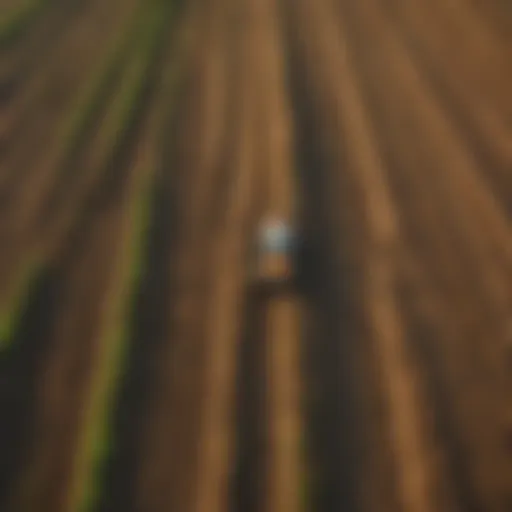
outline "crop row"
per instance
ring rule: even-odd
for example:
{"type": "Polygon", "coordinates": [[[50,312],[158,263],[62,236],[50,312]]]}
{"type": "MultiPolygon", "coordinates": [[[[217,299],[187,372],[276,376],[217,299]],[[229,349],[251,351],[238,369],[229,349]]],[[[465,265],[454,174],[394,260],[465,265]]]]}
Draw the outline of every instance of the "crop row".
{"type": "MultiPolygon", "coordinates": [[[[140,14],[145,12],[142,2],[140,7],[124,28],[98,69],[85,86],[62,123],[48,162],[46,166],[50,185],[55,178],[56,183],[43,202],[47,205],[46,217],[52,217],[53,210],[61,199],[62,182],[66,183],[66,176],[80,178],[88,172],[81,169],[77,170],[81,158],[90,145],[90,140],[98,126],[102,132],[95,139],[94,151],[97,156],[88,174],[101,173],[108,164],[109,158],[122,141],[119,137],[127,123],[132,106],[132,98],[137,95],[137,90],[133,91],[134,87],[142,87],[142,83],[137,86],[137,75],[141,73],[140,68],[145,66],[141,47],[136,51],[134,61],[129,61],[136,46],[147,29],[143,26],[148,19],[140,14]],[[121,90],[116,89],[121,83],[121,90]],[[115,102],[108,102],[111,97],[115,102]]],[[[3,293],[0,311],[0,347],[7,348],[22,318],[25,304],[33,289],[33,285],[56,249],[46,239],[23,254],[17,272],[12,272],[11,283],[3,293]]],[[[57,224],[65,221],[66,228],[61,230],[60,236],[72,227],[79,215],[78,211],[56,220],[57,224]]]]}
{"type": "MultiPolygon", "coordinates": [[[[110,292],[113,310],[109,311],[100,339],[93,341],[100,349],[98,359],[93,365],[87,395],[86,415],[78,443],[79,448],[73,472],[73,483],[67,507],[88,509],[96,505],[97,492],[95,475],[106,456],[102,449],[107,441],[105,421],[106,412],[109,408],[109,397],[115,388],[116,367],[120,364],[124,345],[129,304],[123,304],[122,297],[130,297],[132,286],[137,286],[137,274],[140,270],[139,252],[143,246],[146,212],[148,199],[147,194],[149,174],[146,170],[147,162],[139,163],[137,168],[129,171],[128,180],[132,185],[121,185],[125,171],[116,168],[129,163],[123,161],[124,146],[128,143],[138,146],[136,134],[146,108],[148,96],[156,84],[155,69],[158,65],[167,24],[171,24],[172,4],[156,3],[142,11],[143,16],[138,20],[139,31],[135,34],[137,47],[119,77],[121,84],[116,90],[115,103],[108,105],[99,143],[103,149],[99,151],[93,168],[97,175],[89,185],[93,195],[86,194],[80,207],[72,215],[74,221],[66,222],[71,242],[82,225],[94,222],[96,201],[108,201],[108,195],[117,196],[117,186],[131,190],[126,208],[124,226],[126,240],[121,268],[110,292]]],[[[29,467],[19,482],[21,494],[37,486],[39,469],[29,467]]],[[[102,91],[102,86],[97,86],[86,97],[85,105],[93,104],[102,91]]],[[[44,260],[29,273],[30,280],[35,284],[46,263],[44,260]]],[[[13,336],[23,322],[23,305],[19,304],[19,324],[12,331],[13,336]]],[[[25,301],[35,292],[30,283],[23,291],[25,301]]],[[[101,75],[105,75],[118,60],[112,57],[101,75]]],[[[80,129],[83,125],[83,121],[73,125],[80,129]]],[[[52,253],[41,253],[46,257],[52,253]]]]}
{"type": "MultiPolygon", "coordinates": [[[[113,299],[108,320],[98,341],[100,352],[91,380],[90,401],[88,412],[85,418],[84,435],[79,449],[85,462],[76,477],[77,485],[82,489],[79,507],[70,509],[91,510],[98,506],[105,468],[112,454],[111,450],[116,441],[112,433],[111,418],[124,374],[123,370],[127,352],[130,348],[131,328],[136,320],[135,301],[144,278],[147,240],[151,220],[151,213],[154,185],[153,181],[157,163],[154,152],[158,150],[158,138],[148,126],[148,136],[156,137],[148,143],[149,154],[138,163],[141,168],[135,169],[131,203],[126,218],[129,233],[125,248],[122,252],[122,262],[118,287],[113,292],[113,299]]],[[[149,74],[149,67],[157,52],[166,28],[173,25],[171,8],[162,6],[154,9],[152,18],[148,26],[147,41],[149,47],[141,51],[141,65],[137,81],[138,87],[131,92],[140,94],[145,84],[145,79],[149,74]]],[[[172,75],[162,97],[150,107],[158,111],[153,121],[160,129],[165,121],[161,114],[168,112],[168,95],[172,96],[178,72],[176,62],[167,63],[168,73],[172,75]]],[[[134,112],[138,97],[124,95],[125,114],[134,112]]],[[[125,117],[123,126],[130,125],[130,120],[125,117]]]]}

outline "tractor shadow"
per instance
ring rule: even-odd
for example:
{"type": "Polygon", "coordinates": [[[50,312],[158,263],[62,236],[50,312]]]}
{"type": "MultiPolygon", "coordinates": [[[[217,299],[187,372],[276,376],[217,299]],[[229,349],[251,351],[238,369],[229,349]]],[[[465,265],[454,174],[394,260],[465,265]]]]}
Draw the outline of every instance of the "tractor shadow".
{"type": "Polygon", "coordinates": [[[351,511],[359,510],[359,481],[361,458],[360,415],[357,404],[356,378],[354,368],[357,351],[358,316],[354,299],[353,279],[354,269],[348,252],[339,254],[347,233],[340,232],[337,207],[331,203],[332,172],[338,172],[335,164],[330,161],[316,116],[313,99],[303,79],[304,73],[293,49],[289,48],[289,73],[288,80],[295,119],[295,146],[297,177],[301,194],[301,206],[300,219],[302,227],[301,240],[297,254],[297,286],[309,313],[302,339],[302,366],[305,420],[305,447],[308,471],[306,478],[306,499],[310,507],[318,512],[351,511]]]}

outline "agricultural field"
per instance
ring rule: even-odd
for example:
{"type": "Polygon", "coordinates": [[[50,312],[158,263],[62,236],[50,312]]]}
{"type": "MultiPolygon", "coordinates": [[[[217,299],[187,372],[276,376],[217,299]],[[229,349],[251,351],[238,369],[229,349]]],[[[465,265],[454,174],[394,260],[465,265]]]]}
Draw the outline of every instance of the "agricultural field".
{"type": "Polygon", "coordinates": [[[0,0],[0,512],[508,512],[512,511],[512,11],[509,1],[491,0],[0,0]],[[252,275],[257,230],[269,214],[296,228],[301,243],[293,262],[295,285],[268,291],[252,275]]]}

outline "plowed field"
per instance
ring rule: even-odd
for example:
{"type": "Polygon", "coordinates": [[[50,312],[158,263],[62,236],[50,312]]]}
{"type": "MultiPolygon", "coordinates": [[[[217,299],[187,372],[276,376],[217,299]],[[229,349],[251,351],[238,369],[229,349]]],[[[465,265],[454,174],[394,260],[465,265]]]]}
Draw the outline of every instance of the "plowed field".
{"type": "Polygon", "coordinates": [[[447,0],[0,0],[0,512],[508,512],[512,511],[512,12],[507,1],[447,0]],[[296,254],[296,286],[265,293],[250,273],[258,227],[269,214],[296,227],[303,249],[296,254]]]}

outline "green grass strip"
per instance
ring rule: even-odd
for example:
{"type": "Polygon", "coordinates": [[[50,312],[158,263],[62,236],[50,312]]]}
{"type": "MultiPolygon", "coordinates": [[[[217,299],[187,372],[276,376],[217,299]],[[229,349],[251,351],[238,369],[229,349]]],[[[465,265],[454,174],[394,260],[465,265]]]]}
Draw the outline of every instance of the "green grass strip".
{"type": "MultiPolygon", "coordinates": [[[[105,93],[112,83],[118,79],[123,67],[126,63],[132,49],[137,48],[137,43],[141,38],[141,32],[145,30],[144,21],[140,8],[133,18],[129,19],[128,26],[121,34],[103,63],[99,71],[84,90],[64,125],[58,139],[63,141],[59,150],[59,162],[69,162],[70,156],[75,152],[78,145],[99,115],[107,99],[105,93]]],[[[22,319],[25,305],[34,285],[45,266],[45,255],[35,253],[31,257],[21,272],[14,289],[13,296],[7,305],[0,310],[0,354],[8,348],[22,319]]],[[[125,93],[121,100],[121,109],[126,112],[129,108],[129,95],[125,93]]],[[[113,141],[119,122],[112,122],[117,125],[111,128],[110,140],[113,141]]],[[[138,63],[139,67],[143,65],[143,61],[138,63]]],[[[145,28],[146,36],[142,35],[147,38],[147,27],[145,28]]],[[[119,118],[122,113],[114,117],[119,118]]],[[[146,4],[142,1],[141,6],[146,4]]],[[[67,169],[63,163],[62,167],[67,169]]]]}
{"type": "MultiPolygon", "coordinates": [[[[105,135],[112,143],[117,140],[120,129],[133,122],[151,61],[156,48],[157,33],[164,27],[163,22],[166,21],[161,9],[152,8],[144,16],[142,24],[143,30],[139,36],[137,51],[122,77],[121,86],[115,97],[115,105],[111,105],[107,122],[108,129],[105,135]]],[[[101,356],[92,384],[90,409],[94,418],[96,409],[102,406],[102,399],[110,394],[108,390],[117,380],[112,374],[119,365],[116,361],[122,357],[123,341],[126,337],[127,324],[117,322],[120,312],[113,310],[111,323],[106,329],[104,338],[99,340],[101,356]]],[[[96,424],[88,422],[84,429],[84,440],[78,447],[77,478],[73,478],[70,511],[83,510],[94,501],[95,494],[92,475],[90,476],[89,466],[103,454],[109,442],[98,432],[96,424]]],[[[30,292],[31,284],[45,268],[41,263],[36,261],[34,267],[29,270],[24,280],[24,295],[30,292]]],[[[20,483],[22,487],[21,494],[29,494],[41,475],[33,474],[20,483]]],[[[135,214],[137,230],[143,232],[144,218],[142,211],[135,214]]],[[[129,294],[129,290],[122,290],[122,293],[114,293],[115,297],[123,297],[129,294]]],[[[122,253],[131,255],[135,249],[128,247],[122,253]]],[[[110,161],[107,157],[103,171],[108,171],[110,161]]],[[[136,241],[134,247],[142,247],[142,241],[136,241]]],[[[24,309],[20,306],[16,313],[19,320],[19,311],[24,309]]],[[[115,147],[111,146],[110,151],[115,153],[115,147]]],[[[15,317],[11,313],[10,322],[15,317]]],[[[121,275],[127,275],[126,271],[121,275]]],[[[116,307],[122,308],[121,304],[116,307]]]]}
{"type": "MultiPolygon", "coordinates": [[[[125,366],[126,356],[130,338],[134,303],[144,270],[144,257],[152,200],[152,173],[148,173],[131,213],[134,223],[128,255],[124,260],[125,267],[122,274],[120,289],[115,290],[115,297],[119,298],[104,334],[99,342],[102,352],[92,384],[87,422],[84,428],[83,441],[78,448],[79,454],[75,473],[73,477],[74,484],[68,508],[69,512],[88,512],[95,509],[101,495],[104,469],[111,452],[113,441],[110,427],[112,411],[125,366]]],[[[154,19],[155,25],[151,24],[153,35],[164,29],[169,17],[160,12],[154,19]]],[[[149,47],[154,51],[152,43],[149,47]]]]}
{"type": "Polygon", "coordinates": [[[103,461],[107,460],[111,452],[112,442],[110,431],[106,426],[108,423],[107,418],[114,405],[114,400],[124,369],[130,335],[130,317],[134,308],[133,304],[141,277],[145,243],[150,218],[151,194],[146,183],[132,215],[135,220],[132,239],[128,252],[129,256],[124,259],[126,268],[122,271],[127,281],[118,293],[124,300],[119,301],[118,310],[112,314],[111,322],[100,342],[103,353],[99,363],[95,380],[96,385],[92,391],[91,416],[90,422],[86,427],[85,438],[79,450],[83,452],[84,461],[76,478],[77,491],[71,499],[69,511],[87,512],[95,509],[100,496],[103,478],[103,461]]]}

